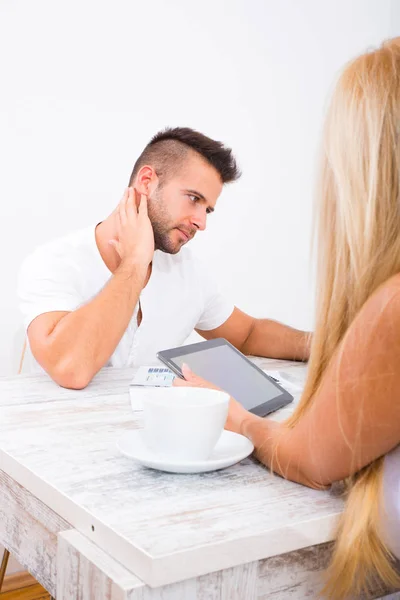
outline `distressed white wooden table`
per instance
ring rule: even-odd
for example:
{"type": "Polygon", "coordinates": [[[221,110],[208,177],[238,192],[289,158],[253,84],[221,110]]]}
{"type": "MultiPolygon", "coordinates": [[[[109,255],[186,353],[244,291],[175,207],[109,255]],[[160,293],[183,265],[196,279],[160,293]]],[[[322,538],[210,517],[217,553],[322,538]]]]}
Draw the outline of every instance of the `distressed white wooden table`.
{"type": "MultiPolygon", "coordinates": [[[[272,475],[252,457],[226,470],[197,475],[175,475],[144,469],[118,453],[116,440],[124,431],[141,427],[141,414],[131,411],[128,388],[134,370],[104,369],[85,391],[62,390],[43,375],[0,379],[0,540],[54,596],[60,599],[81,599],[179,600],[248,600],[266,598],[317,598],[321,583],[321,574],[328,561],[335,523],[342,508],[342,500],[331,492],[314,491],[272,475]]],[[[263,368],[305,369],[302,364],[256,359],[263,368]]],[[[275,417],[284,418],[293,409],[293,404],[275,417]]]]}

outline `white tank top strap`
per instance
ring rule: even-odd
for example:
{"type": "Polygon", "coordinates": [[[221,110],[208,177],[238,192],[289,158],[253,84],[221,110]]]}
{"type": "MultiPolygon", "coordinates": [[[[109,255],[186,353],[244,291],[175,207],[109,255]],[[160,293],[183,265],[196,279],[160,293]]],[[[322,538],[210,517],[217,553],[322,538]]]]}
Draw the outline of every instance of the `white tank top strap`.
{"type": "Polygon", "coordinates": [[[400,560],[400,444],[386,455],[384,462],[383,485],[383,506],[382,517],[383,537],[389,548],[396,558],[400,560]]]}

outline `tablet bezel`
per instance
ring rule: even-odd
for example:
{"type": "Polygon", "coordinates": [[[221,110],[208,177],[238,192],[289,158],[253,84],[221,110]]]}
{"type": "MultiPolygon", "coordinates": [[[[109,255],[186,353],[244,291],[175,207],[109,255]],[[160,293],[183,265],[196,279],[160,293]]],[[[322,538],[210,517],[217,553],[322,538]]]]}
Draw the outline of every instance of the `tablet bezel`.
{"type": "Polygon", "coordinates": [[[235,352],[254,369],[263,375],[280,393],[280,394],[273,398],[268,400],[264,403],[249,409],[250,412],[258,416],[263,417],[291,403],[294,399],[292,395],[269,376],[224,338],[223,337],[174,348],[161,351],[157,353],[157,358],[160,360],[178,376],[183,378],[179,365],[173,362],[174,358],[179,357],[181,358],[188,354],[205,350],[205,349],[225,346],[229,346],[235,352]]]}

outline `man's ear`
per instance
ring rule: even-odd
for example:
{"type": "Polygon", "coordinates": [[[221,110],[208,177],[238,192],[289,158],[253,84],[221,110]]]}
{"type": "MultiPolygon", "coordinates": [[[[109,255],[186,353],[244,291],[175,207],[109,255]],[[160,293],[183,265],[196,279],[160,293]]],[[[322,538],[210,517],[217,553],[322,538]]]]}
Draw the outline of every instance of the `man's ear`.
{"type": "Polygon", "coordinates": [[[136,188],[138,192],[147,196],[148,196],[154,192],[158,185],[159,181],[158,177],[153,167],[146,165],[139,170],[137,175],[134,187],[136,188]]]}

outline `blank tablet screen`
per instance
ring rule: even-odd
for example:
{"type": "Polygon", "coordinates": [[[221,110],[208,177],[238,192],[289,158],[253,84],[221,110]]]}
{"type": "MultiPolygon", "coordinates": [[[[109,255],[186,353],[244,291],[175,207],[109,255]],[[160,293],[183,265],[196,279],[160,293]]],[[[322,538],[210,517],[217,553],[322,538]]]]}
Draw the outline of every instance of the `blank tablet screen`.
{"type": "MultiPolygon", "coordinates": [[[[262,373],[255,368],[238,353],[228,345],[222,345],[215,347],[210,347],[180,356],[170,356],[169,361],[181,369],[183,363],[187,364],[196,374],[226,391],[237,400],[248,410],[265,403],[272,399],[282,395],[283,391],[262,373]]],[[[185,352],[185,346],[181,350],[185,352]]]]}

